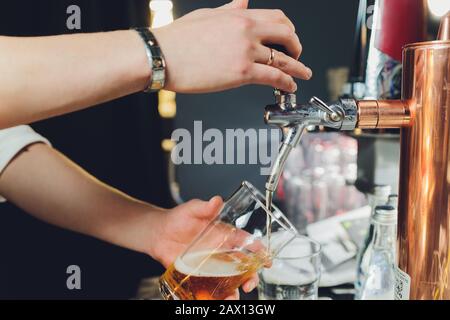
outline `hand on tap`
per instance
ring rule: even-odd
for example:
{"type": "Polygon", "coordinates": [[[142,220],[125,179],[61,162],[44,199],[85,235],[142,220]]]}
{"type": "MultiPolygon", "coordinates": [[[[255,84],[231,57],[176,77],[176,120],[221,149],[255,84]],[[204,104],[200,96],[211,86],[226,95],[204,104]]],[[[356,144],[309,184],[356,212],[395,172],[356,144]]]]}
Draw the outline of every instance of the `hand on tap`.
{"type": "Polygon", "coordinates": [[[167,89],[179,92],[195,93],[216,91],[228,89],[248,84],[260,84],[278,88],[288,92],[295,92],[297,88],[293,77],[308,80],[312,75],[312,71],[297,59],[301,56],[302,46],[293,24],[281,10],[259,10],[247,9],[248,0],[235,0],[225,6],[214,9],[203,9],[195,11],[177,20],[172,24],[154,31],[166,56],[168,72],[168,78],[167,89]],[[276,51],[273,57],[268,44],[274,44],[285,47],[289,55],[276,51]]]}
{"type": "MultiPolygon", "coordinates": [[[[25,124],[79,110],[143,90],[148,86],[153,74],[144,43],[135,29],[109,32],[38,37],[0,37],[0,89],[0,129],[25,124]]],[[[188,14],[169,25],[152,30],[165,59],[165,89],[185,93],[199,93],[219,91],[250,84],[257,84],[275,87],[287,92],[295,92],[297,88],[293,78],[310,79],[312,71],[298,60],[303,49],[292,23],[281,10],[247,9],[249,0],[235,0],[225,6],[213,9],[201,9],[188,14]],[[286,48],[287,54],[268,48],[275,45],[286,48]]]]}

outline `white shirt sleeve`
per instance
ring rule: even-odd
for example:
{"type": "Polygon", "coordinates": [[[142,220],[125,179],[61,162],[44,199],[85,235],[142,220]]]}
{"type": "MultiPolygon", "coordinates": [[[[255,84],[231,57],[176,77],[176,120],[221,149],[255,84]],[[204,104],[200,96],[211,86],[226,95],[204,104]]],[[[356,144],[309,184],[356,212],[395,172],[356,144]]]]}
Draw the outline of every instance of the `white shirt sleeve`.
{"type": "MultiPolygon", "coordinates": [[[[0,130],[0,176],[13,158],[24,148],[32,143],[41,142],[45,143],[50,145],[49,141],[42,136],[36,133],[32,128],[28,126],[23,125],[16,127],[0,130]]],[[[7,201],[0,194],[0,202],[7,201]]]]}

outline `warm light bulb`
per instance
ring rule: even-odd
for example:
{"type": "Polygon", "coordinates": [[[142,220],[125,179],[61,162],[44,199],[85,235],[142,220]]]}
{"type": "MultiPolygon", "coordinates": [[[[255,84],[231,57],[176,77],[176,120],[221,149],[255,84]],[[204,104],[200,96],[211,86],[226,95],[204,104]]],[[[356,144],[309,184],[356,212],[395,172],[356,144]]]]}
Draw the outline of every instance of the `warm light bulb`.
{"type": "Polygon", "coordinates": [[[441,17],[445,15],[449,10],[450,12],[450,1],[448,0],[428,0],[428,7],[430,11],[433,15],[437,17],[441,17]]]}
{"type": "Polygon", "coordinates": [[[167,119],[174,118],[176,115],[177,110],[176,105],[176,93],[169,91],[165,90],[161,90],[158,95],[159,99],[159,101],[158,110],[161,117],[167,119]]]}
{"type": "Polygon", "coordinates": [[[161,27],[171,23],[174,19],[173,14],[173,5],[172,1],[168,0],[151,0],[149,4],[152,16],[152,27],[155,28],[161,27]]]}
{"type": "Polygon", "coordinates": [[[162,149],[166,152],[171,152],[175,146],[175,141],[168,139],[163,139],[161,143],[161,145],[162,149]]]}
{"type": "Polygon", "coordinates": [[[150,9],[153,11],[164,11],[171,10],[173,9],[173,5],[172,1],[168,0],[154,0],[150,1],[150,9]]]}

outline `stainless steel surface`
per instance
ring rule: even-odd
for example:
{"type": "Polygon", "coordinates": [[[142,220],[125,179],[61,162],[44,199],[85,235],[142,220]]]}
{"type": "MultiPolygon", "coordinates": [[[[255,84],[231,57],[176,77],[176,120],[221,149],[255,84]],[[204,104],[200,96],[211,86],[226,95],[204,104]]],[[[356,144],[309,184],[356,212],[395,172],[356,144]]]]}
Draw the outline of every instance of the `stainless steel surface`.
{"type": "Polygon", "coordinates": [[[358,114],[356,100],[352,99],[341,99],[340,102],[340,106],[342,109],[344,113],[344,118],[341,125],[340,130],[345,131],[353,131],[356,127],[358,116],[358,114]]]}
{"type": "Polygon", "coordinates": [[[331,121],[336,122],[340,121],[342,118],[342,114],[341,114],[337,112],[327,105],[327,104],[317,97],[312,97],[310,100],[310,104],[316,105],[317,107],[328,115],[331,121]]]}
{"type": "Polygon", "coordinates": [[[357,106],[354,100],[342,100],[330,106],[329,106],[317,97],[311,99],[309,104],[303,105],[297,105],[295,95],[284,93],[275,89],[276,104],[270,105],[266,107],[264,119],[267,124],[277,126],[282,130],[283,138],[278,156],[273,165],[265,186],[267,191],[274,192],[277,187],[284,168],[285,163],[292,149],[298,145],[305,129],[309,126],[324,126],[344,130],[353,130],[357,122],[357,106]]]}
{"type": "MultiPolygon", "coordinates": [[[[271,172],[267,180],[265,185],[266,191],[273,193],[276,189],[278,185],[280,178],[284,168],[285,163],[292,149],[290,145],[282,143],[280,148],[279,153],[272,167],[271,172]]],[[[298,132],[300,133],[304,130],[300,130],[298,132]]]]}
{"type": "Polygon", "coordinates": [[[280,89],[276,89],[275,88],[274,93],[276,99],[276,103],[283,109],[287,109],[294,108],[296,105],[296,94],[288,93],[278,90],[280,89]]]}
{"type": "Polygon", "coordinates": [[[344,130],[351,130],[355,129],[357,121],[357,106],[355,100],[349,99],[343,99],[326,107],[332,112],[324,111],[325,108],[317,103],[318,98],[312,97],[310,104],[290,106],[287,110],[284,106],[277,104],[267,106],[265,112],[265,122],[270,125],[274,125],[280,127],[281,129],[290,128],[296,126],[306,127],[311,125],[316,126],[322,126],[344,130]],[[340,117],[338,118],[331,119],[330,114],[336,114],[340,117]]]}

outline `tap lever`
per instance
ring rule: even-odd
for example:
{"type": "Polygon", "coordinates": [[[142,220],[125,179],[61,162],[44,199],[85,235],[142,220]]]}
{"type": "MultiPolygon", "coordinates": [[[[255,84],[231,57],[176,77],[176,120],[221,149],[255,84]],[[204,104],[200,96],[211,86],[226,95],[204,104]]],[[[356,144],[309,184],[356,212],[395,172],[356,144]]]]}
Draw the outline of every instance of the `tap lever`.
{"type": "Polygon", "coordinates": [[[274,93],[276,99],[276,103],[283,109],[294,109],[296,106],[296,94],[290,93],[285,92],[275,88],[274,93]]]}
{"type": "Polygon", "coordinates": [[[342,114],[339,113],[334,110],[330,107],[324,102],[320,99],[317,97],[315,96],[310,99],[310,103],[315,105],[316,106],[322,111],[328,114],[329,118],[334,122],[338,122],[342,120],[342,114]]]}

